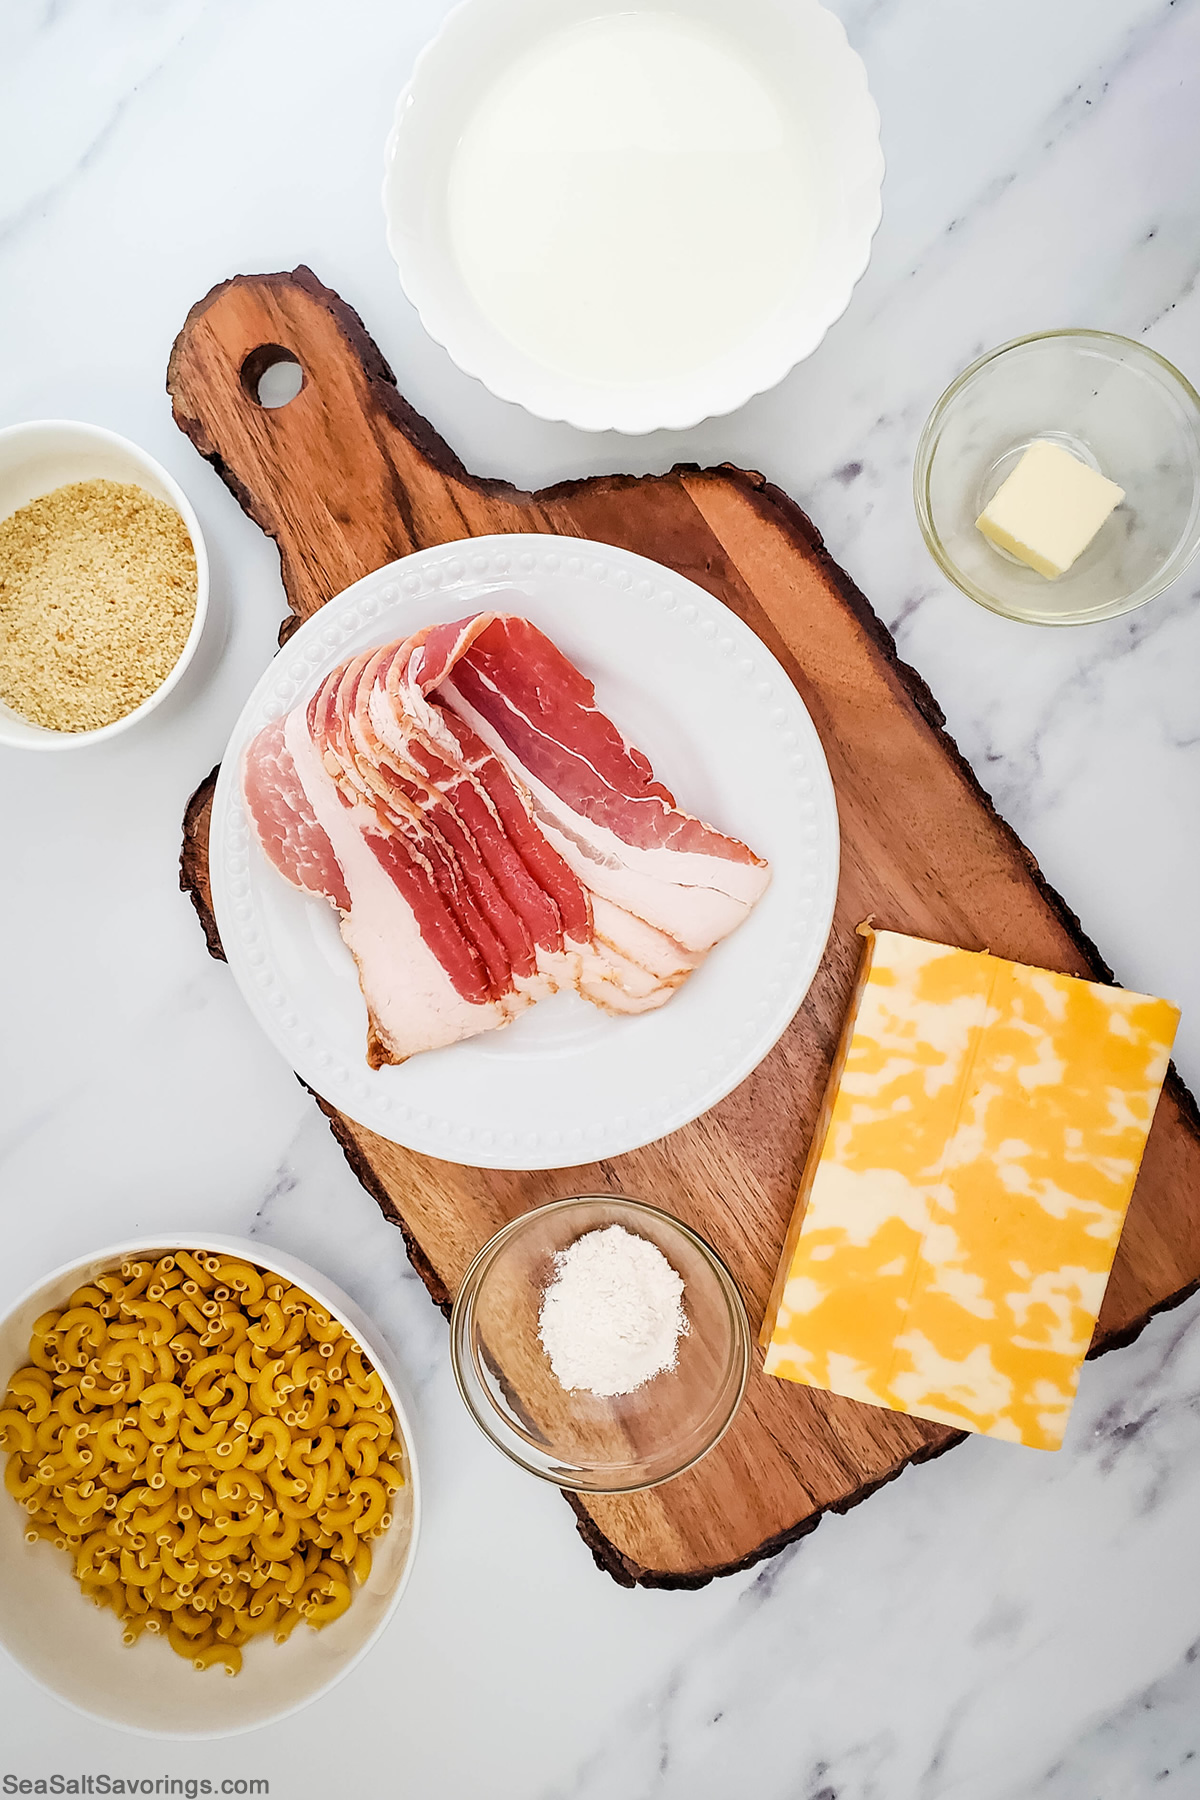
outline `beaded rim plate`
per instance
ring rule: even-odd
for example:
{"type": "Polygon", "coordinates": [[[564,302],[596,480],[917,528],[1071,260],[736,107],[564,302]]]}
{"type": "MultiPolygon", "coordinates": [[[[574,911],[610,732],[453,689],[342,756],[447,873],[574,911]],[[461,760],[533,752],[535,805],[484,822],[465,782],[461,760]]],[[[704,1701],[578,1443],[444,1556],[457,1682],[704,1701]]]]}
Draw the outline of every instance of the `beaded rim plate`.
{"type": "Polygon", "coordinates": [[[834,790],[816,730],[794,685],[761,641],[724,605],[695,584],[629,551],[576,539],[514,534],[425,550],[376,571],[334,598],[292,636],[258,683],[232,733],[216,788],[209,839],[213,905],[228,963],[256,1018],[305,1083],[339,1111],[391,1141],[450,1162],[511,1170],[579,1165],[639,1148],[697,1118],[739,1084],[770,1050],[805,998],[828,939],[837,887],[839,840],[834,790]],[[646,754],[681,806],[745,841],[772,863],[772,884],[752,914],[661,1010],[631,1018],[612,1018],[570,993],[541,1002],[505,1029],[374,1072],[366,1063],[366,1014],[353,961],[339,935],[333,908],[294,889],[269,865],[248,827],[237,779],[244,747],[260,728],[305,697],[330,670],[362,649],[492,605],[529,616],[596,684],[600,704],[646,754]]]}

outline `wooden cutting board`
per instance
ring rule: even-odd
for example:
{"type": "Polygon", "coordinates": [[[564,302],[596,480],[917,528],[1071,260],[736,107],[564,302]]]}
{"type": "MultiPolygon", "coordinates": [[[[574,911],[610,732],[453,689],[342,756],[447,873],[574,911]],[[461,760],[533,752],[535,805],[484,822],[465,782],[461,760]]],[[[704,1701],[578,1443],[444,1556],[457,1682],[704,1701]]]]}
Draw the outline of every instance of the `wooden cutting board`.
{"type": "MultiPolygon", "coordinates": [[[[660,478],[600,477],[531,494],[473,476],[397,392],[392,374],[355,313],[306,269],[224,282],[192,309],[174,347],[167,379],[177,421],[252,517],[277,541],[293,626],[363,574],[418,549],[485,533],[541,531],[597,539],[652,557],[715,593],[759,634],[795,681],[822,737],[836,789],[842,829],[842,881],[829,949],[804,1007],[758,1071],[708,1115],[664,1140],[609,1162],[533,1175],[462,1168],[402,1150],[326,1107],[332,1128],[358,1178],[404,1235],[412,1261],[443,1310],[477,1248],[507,1219],[554,1196],[609,1190],[645,1197],[687,1220],[726,1256],[759,1327],[857,962],[856,924],[871,913],[880,925],[1087,977],[1112,979],[1096,948],[991,803],[944,729],[938,705],[795,503],[752,472],[681,467],[660,478]],[[262,368],[280,359],[299,361],[304,387],[287,405],[268,411],[255,398],[262,368]]],[[[727,1437],[693,1472],[643,1495],[569,1500],[598,1563],[622,1583],[686,1588],[750,1564],[813,1529],[824,1510],[845,1511],[905,1469],[962,1441],[952,1430],[763,1376],[757,1358],[743,1407],[727,1437]]],[[[1132,1340],[1153,1313],[1178,1303],[1200,1284],[1200,1123],[1194,1102],[1172,1069],[1160,1103],[1092,1351],[1132,1340]]],[[[209,900],[206,859],[212,776],[195,793],[186,815],[182,870],[214,955],[222,954],[209,900]]]]}

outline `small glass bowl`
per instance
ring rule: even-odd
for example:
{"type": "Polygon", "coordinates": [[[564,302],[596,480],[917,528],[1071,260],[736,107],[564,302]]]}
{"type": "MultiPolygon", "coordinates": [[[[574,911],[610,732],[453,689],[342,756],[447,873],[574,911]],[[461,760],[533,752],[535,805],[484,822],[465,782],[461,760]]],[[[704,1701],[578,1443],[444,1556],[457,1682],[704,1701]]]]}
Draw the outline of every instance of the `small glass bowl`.
{"type": "Polygon", "coordinates": [[[1011,619],[1044,624],[1079,624],[1112,617],[1142,606],[1178,578],[1200,546],[1200,396],[1173,365],[1141,343],[1103,331],[1062,330],[1020,338],[983,356],[960,375],[936,403],[919,441],[914,468],[914,496],[919,523],[933,557],[953,582],[978,603],[1011,619]],[[986,539],[974,522],[1030,444],[1040,438],[1056,442],[1123,487],[1127,496],[1070,570],[1049,581],[986,539]]]}
{"type": "Polygon", "coordinates": [[[512,1460],[543,1480],[577,1492],[628,1493],[652,1487],[687,1471],[719,1441],[733,1419],[745,1389],[750,1364],[750,1329],[742,1297],[725,1263],[704,1240],[678,1220],[643,1202],[610,1195],[568,1198],[543,1206],[510,1222],[483,1247],[467,1271],[451,1314],[451,1352],[456,1381],[465,1403],[484,1433],[512,1460]],[[555,1376],[537,1333],[542,1294],[554,1275],[554,1258],[583,1234],[617,1224],[657,1246],[685,1283],[682,1302],[690,1330],[679,1338],[676,1365],[626,1395],[603,1397],[584,1390],[565,1391],[555,1376]]]}

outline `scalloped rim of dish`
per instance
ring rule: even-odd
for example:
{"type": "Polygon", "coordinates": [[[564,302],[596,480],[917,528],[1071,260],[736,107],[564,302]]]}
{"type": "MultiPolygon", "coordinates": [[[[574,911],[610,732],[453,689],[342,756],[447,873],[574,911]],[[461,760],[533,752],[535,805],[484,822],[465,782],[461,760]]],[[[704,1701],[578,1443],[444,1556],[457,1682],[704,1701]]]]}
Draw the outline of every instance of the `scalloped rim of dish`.
{"type": "Polygon", "coordinates": [[[1200,425],[1200,394],[1171,360],[1143,342],[1119,333],[1089,327],[1061,327],[1016,337],[979,356],[956,376],[934,404],[919,437],[913,465],[913,495],[918,524],[930,555],[955,587],[985,609],[1014,623],[1062,627],[1091,624],[1126,615],[1149,603],[1185,573],[1200,551],[1200,534],[1190,548],[1163,566],[1151,579],[1120,602],[1072,612],[1048,613],[1021,611],[1004,604],[960,570],[946,548],[934,522],[929,496],[929,479],[943,421],[957,397],[983,368],[1017,349],[1057,339],[1087,339],[1133,349],[1161,367],[1192,403],[1200,425]]]}
{"type": "Polygon", "coordinates": [[[858,85],[864,155],[856,190],[871,192],[871,202],[847,230],[846,272],[843,295],[819,328],[797,341],[779,342],[773,352],[763,351],[738,379],[712,384],[705,392],[703,372],[681,379],[678,402],[650,416],[659,401],[637,398],[637,387],[617,390],[620,399],[597,397],[592,407],[585,404],[589,385],[558,377],[573,397],[556,407],[532,402],[519,383],[506,380],[455,347],[453,332],[440,321],[436,300],[431,300],[420,269],[413,270],[401,253],[387,199],[392,168],[399,151],[403,118],[412,92],[456,19],[481,5],[494,5],[496,0],[459,0],[418,55],[410,78],[398,96],[384,155],[385,172],[381,192],[388,247],[397,266],[401,288],[416,311],[424,330],[463,373],[477,380],[497,398],[518,405],[535,417],[590,432],[614,431],[629,436],[643,436],[659,430],[687,430],[710,418],[727,416],[758,395],[774,388],[800,363],[814,353],[832,326],[843,316],[869,264],[874,237],[882,220],[882,188],[886,167],[880,140],[881,116],[870,90],[864,65],[839,18],[815,0],[804,0],[821,19],[835,54],[843,59],[858,85]]]}
{"type": "MultiPolygon", "coordinates": [[[[258,681],[230,735],[214,794],[209,839],[213,908],[232,975],[263,1030],[307,1086],[354,1121],[397,1144],[465,1166],[518,1170],[553,1169],[631,1152],[691,1122],[718,1103],[755,1069],[786,1029],[809,991],[827,944],[839,886],[840,838],[835,792],[819,735],[797,689],[760,639],[714,595],[646,558],[610,545],[544,534],[506,534],[437,546],[382,567],[333,598],[292,635],[258,681]],[[588,574],[663,608],[710,641],[721,631],[721,653],[740,659],[742,680],[768,684],[776,702],[769,724],[779,743],[785,778],[797,788],[807,843],[824,842],[823,872],[796,895],[792,926],[768,989],[758,997],[753,1013],[694,1070],[688,1083],[654,1096],[655,1102],[563,1132],[556,1127],[503,1134],[481,1129],[461,1115],[410,1102],[389,1088],[388,1073],[344,1063],[313,1039],[282,971],[254,896],[251,830],[240,798],[240,751],[258,729],[286,711],[338,662],[369,621],[378,622],[378,644],[394,629],[379,615],[464,582],[471,596],[488,587],[520,588],[522,574],[538,571],[588,574]]],[[[263,875],[282,881],[264,862],[263,875]]]]}
{"type": "Polygon", "coordinates": [[[23,420],[0,429],[0,445],[30,431],[51,428],[108,444],[129,455],[131,462],[151,469],[167,491],[190,536],[196,561],[197,585],[195,612],[187,638],[176,662],[161,684],[131,711],[101,727],[75,733],[40,726],[0,702],[0,746],[38,752],[54,752],[94,746],[119,735],[155,710],[176,686],[195,655],[208,613],[210,575],[207,549],[195,510],[178,482],[147,450],[120,434],[88,422],[62,419],[23,420]],[[7,727],[10,714],[24,727],[45,734],[37,737],[18,736],[7,727]]]}

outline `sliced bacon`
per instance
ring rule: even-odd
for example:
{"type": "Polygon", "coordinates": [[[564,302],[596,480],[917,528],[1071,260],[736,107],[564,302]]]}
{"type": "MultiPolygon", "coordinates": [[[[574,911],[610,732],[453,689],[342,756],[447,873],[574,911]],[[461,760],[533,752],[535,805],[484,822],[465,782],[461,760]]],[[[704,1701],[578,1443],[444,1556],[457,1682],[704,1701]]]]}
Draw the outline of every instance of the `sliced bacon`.
{"type": "Polygon", "coordinates": [[[368,665],[357,685],[349,728],[355,751],[355,765],[361,779],[387,806],[418,818],[438,839],[448,859],[461,870],[477,935],[491,965],[502,966],[517,979],[531,977],[537,968],[534,947],[525,922],[503,893],[478,842],[454,809],[454,793],[440,791],[382,744],[370,719],[370,696],[378,673],[373,665],[368,665]]]}
{"type": "Polygon", "coordinates": [[[401,1061],[421,1050],[440,1047],[507,1023],[512,1009],[488,995],[470,955],[449,928],[444,904],[415,855],[403,869],[399,860],[391,867],[378,855],[374,815],[367,808],[350,804],[327,770],[300,708],[285,722],[285,742],[313,812],[336,851],[352,904],[341,920],[341,933],[355,958],[368,1011],[368,1059],[372,1066],[401,1061]]]}
{"type": "Polygon", "coordinates": [[[303,890],[326,899],[343,911],[349,911],[350,899],[338,859],[329,838],[314,816],[284,740],[285,721],[281,718],[264,728],[247,748],[242,765],[242,791],[249,817],[268,857],[287,879],[303,890]]]}
{"type": "Polygon", "coordinates": [[[343,936],[355,957],[368,1010],[368,1059],[374,1067],[502,1025],[538,998],[567,987],[613,1013],[634,1013],[665,1004],[716,941],[735,927],[766,886],[770,871],[747,847],[679,809],[647,760],[600,710],[592,684],[529,622],[514,615],[481,613],[354,657],[323,680],[307,703],[260,733],[246,752],[242,778],[248,812],[267,856],[291,882],[339,907],[343,936]]]}
{"type": "Polygon", "coordinates": [[[499,614],[473,634],[453,668],[454,687],[490,725],[515,758],[576,813],[605,827],[629,846],[694,853],[759,868],[764,865],[747,847],[678,809],[670,791],[656,779],[649,761],[597,707],[594,685],[528,619],[499,614]]]}
{"type": "Polygon", "coordinates": [[[358,748],[355,718],[373,678],[375,657],[351,665],[338,686],[333,703],[336,726],[336,744],[329,735],[324,740],[327,761],[336,756],[344,781],[375,809],[383,842],[402,841],[428,868],[430,876],[466,943],[473,946],[488,973],[491,998],[499,999],[513,992],[512,944],[506,945],[500,932],[512,922],[503,903],[496,905],[475,847],[460,828],[440,794],[381,761],[378,765],[358,748]],[[483,907],[476,898],[482,889],[483,907]]]}
{"type": "Polygon", "coordinates": [[[532,821],[527,796],[520,794],[507,767],[463,720],[429,697],[494,616],[482,613],[472,619],[431,629],[408,653],[392,658],[386,675],[386,702],[377,709],[379,727],[385,735],[401,722],[418,748],[422,768],[454,799],[472,830],[488,832],[488,817],[495,818],[516,859],[505,864],[505,874],[526,907],[540,920],[534,940],[546,949],[561,949],[564,938],[583,943],[590,934],[590,912],[585,889],[532,821]]]}
{"type": "Polygon", "coordinates": [[[528,794],[521,791],[508,768],[463,719],[435,698],[431,706],[444,731],[457,748],[462,769],[461,789],[472,788],[473,799],[463,792],[463,799],[473,819],[489,807],[501,825],[525,878],[548,899],[561,923],[561,934],[571,942],[588,941],[591,917],[588,890],[538,828],[528,794]]]}
{"type": "Polygon", "coordinates": [[[651,924],[693,952],[705,952],[740,923],[768,886],[769,867],[742,842],[728,837],[678,808],[642,753],[629,744],[596,705],[594,687],[535,626],[517,616],[496,615],[473,636],[440,691],[440,700],[488,744],[531,797],[532,813],[541,833],[587,889],[651,924]]]}

